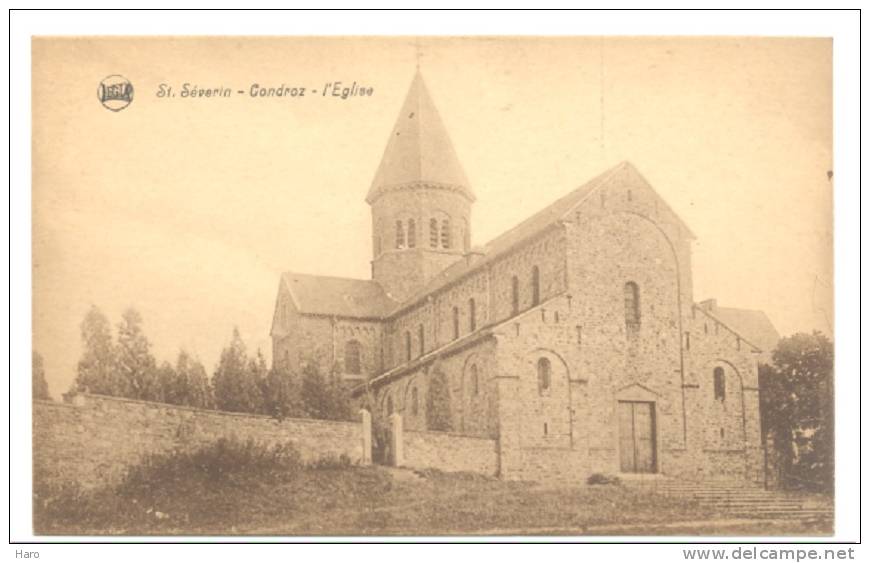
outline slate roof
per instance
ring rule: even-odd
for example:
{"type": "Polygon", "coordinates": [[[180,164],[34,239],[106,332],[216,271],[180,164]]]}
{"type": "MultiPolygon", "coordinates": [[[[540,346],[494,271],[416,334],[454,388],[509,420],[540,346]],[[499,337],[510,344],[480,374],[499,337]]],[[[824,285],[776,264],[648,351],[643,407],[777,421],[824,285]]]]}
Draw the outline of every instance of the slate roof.
{"type": "MultiPolygon", "coordinates": [[[[482,247],[478,247],[430,280],[426,285],[401,303],[391,299],[376,281],[289,273],[283,275],[301,313],[313,314],[338,315],[361,318],[383,318],[397,313],[509,252],[519,244],[537,235],[564,217],[598,188],[617,178],[624,180],[628,177],[634,182],[646,182],[630,162],[624,161],[593,178],[489,242],[482,247]]],[[[692,236],[691,231],[681,222],[682,227],[692,236]]]]}
{"type": "Polygon", "coordinates": [[[351,317],[356,318],[381,318],[398,304],[388,297],[381,286],[376,281],[285,272],[282,276],[282,280],[290,294],[298,311],[304,314],[351,317]]]}
{"type": "Polygon", "coordinates": [[[367,202],[372,203],[381,193],[394,187],[418,184],[439,185],[458,190],[470,200],[474,202],[474,197],[446,129],[430,96],[419,69],[415,75],[388,141],[381,161],[366,198],[367,202]]]}
{"type": "Polygon", "coordinates": [[[415,303],[438,289],[459,279],[473,270],[500,257],[512,249],[518,244],[538,234],[571,211],[578,204],[595,190],[620,171],[627,171],[639,175],[631,164],[625,161],[600,174],[484,245],[477,255],[458,261],[431,279],[426,286],[411,296],[394,310],[396,312],[415,303]]]}
{"type": "Polygon", "coordinates": [[[764,311],[756,310],[722,307],[717,307],[710,311],[712,315],[720,320],[743,337],[750,343],[768,353],[776,347],[780,339],[780,335],[764,311]]]}

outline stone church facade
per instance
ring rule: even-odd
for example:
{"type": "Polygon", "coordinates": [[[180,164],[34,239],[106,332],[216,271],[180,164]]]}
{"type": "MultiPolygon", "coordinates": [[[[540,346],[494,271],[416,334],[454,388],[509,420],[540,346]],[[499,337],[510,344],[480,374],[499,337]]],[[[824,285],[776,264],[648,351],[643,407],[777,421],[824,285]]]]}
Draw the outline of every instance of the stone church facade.
{"type": "Polygon", "coordinates": [[[692,288],[691,251],[692,232],[630,163],[623,162],[582,185],[482,247],[471,247],[471,207],[476,200],[419,71],[411,86],[366,199],[372,210],[372,280],[356,280],[287,272],[281,276],[272,328],[273,362],[297,373],[309,364],[346,380],[357,397],[373,397],[377,417],[400,412],[406,430],[442,430],[497,440],[499,476],[508,479],[568,479],[578,483],[593,473],[653,473],[690,478],[722,478],[756,481],[762,478],[757,363],[779,337],[762,312],[718,307],[714,300],[695,303],[692,288]],[[435,429],[430,408],[444,410],[435,429]]]}

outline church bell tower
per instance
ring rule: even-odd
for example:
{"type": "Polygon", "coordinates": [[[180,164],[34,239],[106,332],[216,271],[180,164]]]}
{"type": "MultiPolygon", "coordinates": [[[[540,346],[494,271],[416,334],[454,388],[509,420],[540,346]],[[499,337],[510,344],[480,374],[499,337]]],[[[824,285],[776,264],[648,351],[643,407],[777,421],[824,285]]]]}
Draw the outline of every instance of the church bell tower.
{"type": "Polygon", "coordinates": [[[372,210],[373,254],[372,269],[373,277],[394,300],[403,301],[425,286],[430,280],[460,258],[470,249],[470,212],[474,197],[449,137],[418,69],[416,73],[390,136],[382,159],[366,199],[372,210]]]}

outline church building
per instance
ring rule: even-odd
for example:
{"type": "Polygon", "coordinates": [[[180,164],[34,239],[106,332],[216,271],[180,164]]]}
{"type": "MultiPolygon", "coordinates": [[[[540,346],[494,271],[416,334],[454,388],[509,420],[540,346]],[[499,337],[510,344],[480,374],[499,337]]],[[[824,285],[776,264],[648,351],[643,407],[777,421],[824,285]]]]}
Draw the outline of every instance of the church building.
{"type": "Polygon", "coordinates": [[[694,302],[691,263],[692,232],[630,162],[623,162],[595,177],[479,248],[471,245],[475,196],[419,71],[411,85],[366,198],[372,212],[372,280],[359,280],[290,272],[281,275],[272,326],[273,362],[297,373],[310,364],[349,383],[356,397],[373,397],[377,417],[400,412],[405,429],[438,431],[496,439],[499,476],[506,479],[570,479],[577,483],[593,473],[619,474],[654,473],[694,479],[715,478],[754,481],[762,479],[762,448],[759,419],[758,360],[774,346],[779,336],[763,312],[719,307],[714,300],[694,302]]]}

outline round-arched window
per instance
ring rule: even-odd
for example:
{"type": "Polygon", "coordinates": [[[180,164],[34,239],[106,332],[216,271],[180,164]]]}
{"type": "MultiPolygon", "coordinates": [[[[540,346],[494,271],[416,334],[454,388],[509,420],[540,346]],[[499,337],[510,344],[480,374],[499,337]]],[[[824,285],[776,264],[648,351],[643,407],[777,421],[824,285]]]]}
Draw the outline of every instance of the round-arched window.
{"type": "Polygon", "coordinates": [[[351,340],[346,343],[345,350],[345,373],[357,375],[361,373],[361,344],[356,340],[351,340]]]}
{"type": "Polygon", "coordinates": [[[715,400],[724,401],[726,392],[725,375],[724,369],[721,367],[716,367],[713,371],[714,396],[715,400]]]}
{"type": "Polygon", "coordinates": [[[548,358],[540,358],[537,363],[537,372],[539,393],[544,394],[549,392],[551,384],[551,364],[548,358]]]}

